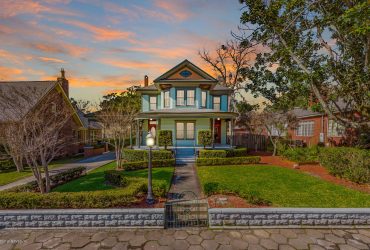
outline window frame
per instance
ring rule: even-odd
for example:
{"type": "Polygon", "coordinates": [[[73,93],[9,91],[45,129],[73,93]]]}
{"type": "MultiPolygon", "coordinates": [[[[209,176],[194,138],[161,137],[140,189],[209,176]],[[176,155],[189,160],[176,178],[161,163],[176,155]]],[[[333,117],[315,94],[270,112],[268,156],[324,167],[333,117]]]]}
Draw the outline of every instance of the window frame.
{"type": "Polygon", "coordinates": [[[221,96],[213,96],[213,109],[219,111],[221,111],[221,96]],[[215,107],[215,99],[218,98],[219,100],[219,104],[218,102],[219,107],[217,110],[215,107]]]}
{"type": "Polygon", "coordinates": [[[334,120],[332,119],[328,119],[327,128],[327,136],[330,137],[343,137],[345,130],[344,126],[340,124],[334,120]],[[342,129],[340,133],[338,133],[338,128],[342,129]],[[333,126],[330,126],[331,125],[333,126]]]}
{"type": "Polygon", "coordinates": [[[208,100],[207,95],[207,91],[202,90],[201,93],[201,103],[200,107],[202,108],[206,108],[207,106],[207,98],[208,100]],[[203,94],[205,94],[204,106],[203,104],[203,94]]]}
{"type": "Polygon", "coordinates": [[[176,140],[195,140],[195,139],[196,121],[184,120],[176,120],[175,123],[175,135],[176,140]],[[183,125],[183,138],[179,138],[177,132],[178,132],[177,125],[178,123],[182,123],[183,125]],[[189,123],[193,124],[192,138],[188,138],[188,124],[191,124],[189,123]]]}
{"type": "Polygon", "coordinates": [[[157,100],[157,96],[153,95],[149,95],[149,110],[152,111],[157,110],[157,102],[158,104],[157,100]],[[154,103],[151,102],[152,98],[155,98],[155,108],[153,110],[152,108],[152,104],[154,104],[154,103]]]}
{"type": "Polygon", "coordinates": [[[298,125],[296,129],[296,136],[307,137],[312,137],[314,135],[314,131],[315,121],[310,120],[308,121],[302,121],[298,123],[298,125]]]}
{"type": "Polygon", "coordinates": [[[176,106],[186,106],[186,93],[185,89],[176,89],[176,106]],[[183,92],[183,98],[182,96],[183,100],[183,104],[179,104],[179,99],[178,95],[179,97],[178,92],[181,91],[183,92]]]}
{"type": "Polygon", "coordinates": [[[185,100],[186,106],[195,106],[196,93],[195,89],[186,89],[186,102],[185,100]],[[193,102],[192,104],[188,104],[188,92],[191,91],[193,92],[193,98],[192,96],[193,102]]]}
{"type": "Polygon", "coordinates": [[[163,100],[163,104],[164,108],[170,108],[171,101],[170,96],[170,92],[171,91],[167,90],[165,92],[164,90],[164,95],[162,96],[164,96],[163,100]],[[168,100],[168,105],[166,105],[166,94],[168,94],[168,98],[167,102],[168,100]]]}

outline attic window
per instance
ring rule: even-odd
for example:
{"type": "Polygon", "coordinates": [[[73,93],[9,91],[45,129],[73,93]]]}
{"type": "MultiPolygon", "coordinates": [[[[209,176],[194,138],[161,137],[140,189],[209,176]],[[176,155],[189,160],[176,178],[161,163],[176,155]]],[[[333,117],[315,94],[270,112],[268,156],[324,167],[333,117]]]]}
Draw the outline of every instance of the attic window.
{"type": "Polygon", "coordinates": [[[184,70],[179,73],[181,76],[186,78],[192,75],[192,73],[188,70],[184,70]]]}
{"type": "Polygon", "coordinates": [[[50,107],[51,105],[51,112],[54,114],[58,113],[57,112],[57,107],[55,102],[51,102],[50,107]]]}

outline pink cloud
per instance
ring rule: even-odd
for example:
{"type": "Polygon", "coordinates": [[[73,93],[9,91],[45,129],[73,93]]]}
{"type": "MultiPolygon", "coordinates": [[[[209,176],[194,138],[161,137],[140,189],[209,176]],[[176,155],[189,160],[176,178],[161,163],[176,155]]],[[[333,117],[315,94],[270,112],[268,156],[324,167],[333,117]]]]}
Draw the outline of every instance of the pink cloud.
{"type": "Polygon", "coordinates": [[[75,45],[67,43],[57,43],[49,42],[51,43],[43,42],[31,42],[27,43],[27,41],[24,45],[32,49],[38,50],[45,53],[56,54],[67,54],[72,56],[79,57],[88,52],[89,50],[88,48],[75,45]]]}
{"type": "Polygon", "coordinates": [[[39,60],[43,62],[50,63],[65,63],[65,61],[60,59],[48,57],[38,57],[39,60]]]}
{"type": "Polygon", "coordinates": [[[171,1],[159,0],[155,0],[154,3],[156,6],[162,9],[167,11],[170,15],[175,17],[178,20],[183,21],[187,19],[191,16],[191,12],[188,5],[186,1],[171,1]]]}
{"type": "Polygon", "coordinates": [[[20,75],[24,72],[20,69],[16,68],[12,68],[0,65],[0,80],[4,81],[5,80],[16,80],[14,79],[20,80],[23,78],[20,75]]]}

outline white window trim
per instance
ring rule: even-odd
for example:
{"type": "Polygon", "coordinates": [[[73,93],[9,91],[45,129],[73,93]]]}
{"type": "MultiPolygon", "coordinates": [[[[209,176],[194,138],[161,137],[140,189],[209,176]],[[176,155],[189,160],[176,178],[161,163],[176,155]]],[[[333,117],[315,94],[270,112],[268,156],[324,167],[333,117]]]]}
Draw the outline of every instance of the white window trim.
{"type": "Polygon", "coordinates": [[[153,110],[157,110],[157,96],[149,96],[149,110],[153,110]],[[152,103],[151,100],[153,97],[155,99],[155,103],[152,103]],[[154,109],[152,108],[152,104],[155,104],[155,108],[154,109]]]}
{"type": "Polygon", "coordinates": [[[314,134],[315,122],[313,121],[301,121],[300,123],[299,121],[298,127],[296,129],[296,136],[307,137],[312,137],[314,134]]]}
{"type": "Polygon", "coordinates": [[[328,119],[327,130],[327,136],[330,137],[343,137],[344,133],[344,127],[335,121],[331,119],[328,119]],[[338,131],[338,127],[342,127],[343,130],[339,135],[338,131]],[[330,129],[330,123],[332,123],[333,124],[330,129]]]}

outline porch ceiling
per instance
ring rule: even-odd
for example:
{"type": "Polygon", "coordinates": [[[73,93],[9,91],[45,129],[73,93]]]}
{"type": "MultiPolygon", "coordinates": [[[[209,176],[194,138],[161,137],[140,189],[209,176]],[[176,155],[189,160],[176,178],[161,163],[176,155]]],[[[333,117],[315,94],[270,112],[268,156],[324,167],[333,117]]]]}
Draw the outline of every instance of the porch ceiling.
{"type": "Polygon", "coordinates": [[[197,118],[221,118],[228,119],[237,117],[237,113],[231,112],[211,112],[207,111],[199,112],[187,112],[184,110],[178,110],[175,112],[167,112],[169,111],[161,112],[144,112],[140,113],[136,119],[140,119],[161,118],[177,118],[181,117],[182,118],[186,117],[197,118]]]}

